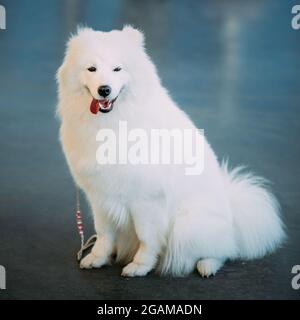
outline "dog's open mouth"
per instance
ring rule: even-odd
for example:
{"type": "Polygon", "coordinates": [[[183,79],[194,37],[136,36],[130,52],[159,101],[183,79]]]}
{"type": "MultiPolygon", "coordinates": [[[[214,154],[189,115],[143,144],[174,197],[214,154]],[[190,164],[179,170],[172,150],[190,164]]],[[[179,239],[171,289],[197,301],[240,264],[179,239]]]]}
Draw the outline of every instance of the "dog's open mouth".
{"type": "Polygon", "coordinates": [[[98,112],[99,111],[103,113],[107,113],[111,111],[113,108],[114,102],[116,101],[117,97],[116,98],[112,100],[104,99],[98,100],[93,98],[93,99],[90,106],[90,110],[93,114],[97,114],[98,112]]]}

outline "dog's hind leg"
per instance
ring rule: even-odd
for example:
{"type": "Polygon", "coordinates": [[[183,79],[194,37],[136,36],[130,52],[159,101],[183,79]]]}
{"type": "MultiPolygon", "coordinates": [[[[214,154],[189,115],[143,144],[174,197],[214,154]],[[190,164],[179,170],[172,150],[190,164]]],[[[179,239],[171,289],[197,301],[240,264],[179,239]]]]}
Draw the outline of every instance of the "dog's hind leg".
{"type": "Polygon", "coordinates": [[[237,249],[234,237],[232,220],[229,213],[224,213],[224,210],[218,208],[208,201],[207,197],[205,202],[197,203],[192,206],[192,201],[182,208],[176,218],[169,237],[165,255],[160,266],[159,271],[164,274],[170,273],[176,276],[183,276],[193,271],[196,267],[202,276],[208,276],[217,272],[226,260],[236,256],[237,249]]]}

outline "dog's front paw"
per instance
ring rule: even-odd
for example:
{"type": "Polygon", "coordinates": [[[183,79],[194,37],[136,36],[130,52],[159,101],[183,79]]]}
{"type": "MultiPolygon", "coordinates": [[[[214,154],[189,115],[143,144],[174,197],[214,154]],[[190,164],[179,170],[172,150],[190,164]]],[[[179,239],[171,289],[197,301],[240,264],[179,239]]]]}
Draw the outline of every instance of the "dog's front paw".
{"type": "Polygon", "coordinates": [[[123,268],[122,273],[121,275],[125,277],[145,276],[148,272],[150,272],[152,268],[149,266],[141,264],[137,264],[137,263],[132,262],[123,268]]]}
{"type": "Polygon", "coordinates": [[[217,259],[211,258],[207,258],[199,261],[198,261],[197,265],[197,269],[201,276],[204,277],[209,277],[212,275],[214,276],[216,273],[222,266],[224,262],[225,261],[217,259]]]}
{"type": "Polygon", "coordinates": [[[80,261],[80,268],[83,269],[99,268],[108,263],[108,259],[102,256],[99,257],[93,254],[94,253],[90,253],[80,261]]]}

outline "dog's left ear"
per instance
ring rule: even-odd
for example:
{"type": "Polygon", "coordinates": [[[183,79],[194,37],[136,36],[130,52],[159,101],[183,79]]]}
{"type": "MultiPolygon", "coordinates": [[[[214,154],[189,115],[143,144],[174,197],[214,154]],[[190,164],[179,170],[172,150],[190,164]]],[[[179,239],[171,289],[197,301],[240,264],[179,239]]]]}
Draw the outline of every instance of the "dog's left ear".
{"type": "Polygon", "coordinates": [[[144,46],[144,37],[143,33],[139,30],[129,25],[125,25],[122,31],[128,38],[136,43],[141,46],[144,46]]]}

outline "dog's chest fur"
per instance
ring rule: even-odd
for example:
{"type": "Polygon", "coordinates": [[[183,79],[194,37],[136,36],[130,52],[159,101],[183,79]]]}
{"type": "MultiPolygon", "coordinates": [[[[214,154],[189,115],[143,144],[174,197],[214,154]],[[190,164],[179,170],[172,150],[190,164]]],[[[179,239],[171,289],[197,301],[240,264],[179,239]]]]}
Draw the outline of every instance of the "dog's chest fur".
{"type": "MultiPolygon", "coordinates": [[[[79,186],[92,192],[96,192],[109,203],[118,199],[122,204],[124,198],[128,202],[146,194],[150,197],[161,194],[162,190],[160,175],[158,167],[152,167],[151,174],[149,174],[149,166],[135,166],[128,164],[121,164],[101,165],[97,163],[96,152],[100,145],[100,141],[96,141],[96,135],[102,127],[94,122],[85,123],[63,122],[61,128],[61,139],[65,154],[74,177],[79,186]]],[[[105,123],[105,128],[114,126],[115,124],[105,123]]],[[[113,130],[118,134],[117,128],[113,130]]]]}

